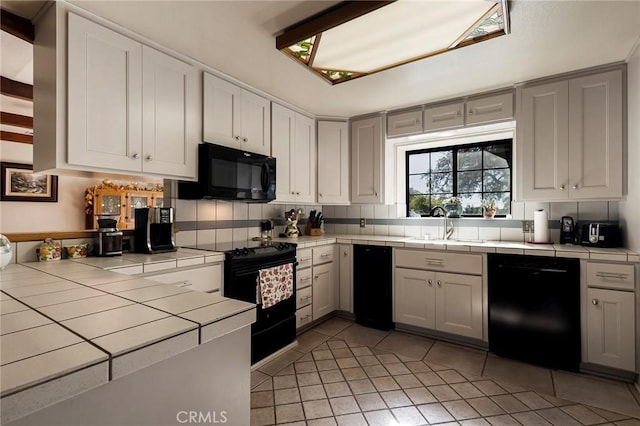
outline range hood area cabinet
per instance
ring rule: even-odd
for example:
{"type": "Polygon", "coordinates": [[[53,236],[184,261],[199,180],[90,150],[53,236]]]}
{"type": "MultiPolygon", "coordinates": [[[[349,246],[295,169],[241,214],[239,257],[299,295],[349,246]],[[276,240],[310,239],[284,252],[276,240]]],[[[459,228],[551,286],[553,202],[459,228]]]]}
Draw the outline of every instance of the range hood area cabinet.
{"type": "Polygon", "coordinates": [[[272,156],[276,158],[276,202],[281,203],[285,202],[311,204],[316,202],[316,147],[315,120],[272,102],[271,118],[272,138],[272,156]]]}
{"type": "Polygon", "coordinates": [[[203,80],[203,136],[205,141],[241,150],[267,155],[271,155],[271,120],[270,101],[265,98],[210,74],[205,72],[203,80]]]}
{"type": "Polygon", "coordinates": [[[518,103],[517,124],[517,196],[519,201],[538,200],[550,201],[571,200],[620,199],[623,195],[623,92],[625,72],[623,66],[609,71],[578,76],[574,78],[520,87],[517,92],[518,103]]]}
{"type": "Polygon", "coordinates": [[[501,121],[512,120],[514,113],[514,93],[512,89],[505,92],[473,96],[460,100],[450,102],[427,105],[423,108],[388,112],[387,117],[387,138],[398,137],[476,125],[492,123],[501,121]]]}
{"type": "Polygon", "coordinates": [[[350,176],[348,123],[336,121],[318,121],[317,126],[318,156],[317,163],[318,167],[317,196],[318,204],[338,204],[342,205],[349,204],[349,188],[350,176]]]}
{"type": "Polygon", "coordinates": [[[196,148],[199,136],[199,112],[197,70],[191,65],[148,46],[128,36],[68,11],[62,3],[54,2],[37,23],[34,48],[34,170],[69,170],[136,175],[144,174],[193,180],[196,175],[196,148]]]}

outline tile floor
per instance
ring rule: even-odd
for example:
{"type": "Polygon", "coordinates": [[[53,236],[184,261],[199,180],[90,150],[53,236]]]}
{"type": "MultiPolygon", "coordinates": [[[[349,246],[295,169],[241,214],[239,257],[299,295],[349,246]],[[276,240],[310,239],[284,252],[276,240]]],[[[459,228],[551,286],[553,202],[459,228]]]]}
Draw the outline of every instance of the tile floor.
{"type": "Polygon", "coordinates": [[[366,328],[341,318],[333,318],[298,336],[299,345],[252,373],[251,424],[256,426],[280,424],[318,426],[323,425],[423,425],[430,424],[463,425],[599,425],[640,426],[640,396],[633,385],[578,374],[546,369],[498,357],[485,352],[395,331],[387,332],[366,328]]]}

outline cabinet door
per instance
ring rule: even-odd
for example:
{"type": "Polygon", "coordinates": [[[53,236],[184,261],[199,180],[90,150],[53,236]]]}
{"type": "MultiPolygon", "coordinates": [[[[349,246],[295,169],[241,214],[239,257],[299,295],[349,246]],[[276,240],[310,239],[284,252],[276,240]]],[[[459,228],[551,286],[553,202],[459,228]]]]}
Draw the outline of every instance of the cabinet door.
{"type": "Polygon", "coordinates": [[[318,180],[317,187],[319,204],[349,204],[349,153],[348,126],[346,122],[340,122],[320,121],[318,124],[318,158],[317,162],[318,174],[318,180]]]}
{"type": "Polygon", "coordinates": [[[170,56],[145,46],[143,52],[143,171],[151,173],[196,178],[196,147],[198,142],[197,119],[198,110],[196,72],[194,67],[170,56]]]}
{"type": "Polygon", "coordinates": [[[621,291],[587,288],[587,362],[617,368],[629,371],[635,371],[635,332],[634,293],[621,291]]]}
{"type": "Polygon", "coordinates": [[[522,182],[521,191],[517,196],[520,200],[559,200],[568,198],[568,163],[569,159],[568,138],[568,85],[566,81],[525,88],[521,91],[521,114],[517,120],[518,164],[517,173],[518,181],[522,182]]]}
{"type": "Polygon", "coordinates": [[[243,143],[241,146],[245,150],[269,156],[271,153],[271,120],[270,101],[249,91],[243,90],[242,93],[242,119],[241,117],[242,130],[241,134],[243,143]]]}
{"type": "Polygon", "coordinates": [[[455,128],[464,126],[464,102],[459,102],[455,103],[433,107],[429,107],[424,110],[424,130],[428,132],[431,131],[455,128]]]}
{"type": "Polygon", "coordinates": [[[68,141],[67,159],[70,164],[128,171],[140,171],[142,163],[141,159],[142,137],[142,45],[113,31],[73,14],[68,13],[68,141]]]}
{"type": "Polygon", "coordinates": [[[478,276],[444,273],[436,273],[436,329],[442,331],[473,338],[482,339],[483,335],[482,300],[482,278],[478,276]]]}
{"type": "Polygon", "coordinates": [[[241,124],[242,106],[241,102],[242,94],[242,89],[226,81],[207,73],[204,73],[203,98],[203,137],[205,141],[239,149],[241,144],[241,124]]]}
{"type": "Polygon", "coordinates": [[[353,203],[381,203],[383,199],[382,142],[382,126],[381,117],[375,117],[356,121],[351,123],[352,153],[352,188],[351,193],[353,203]]]}
{"type": "Polygon", "coordinates": [[[395,271],[395,293],[394,297],[395,309],[395,322],[405,324],[426,328],[435,329],[435,273],[430,271],[424,271],[396,268],[395,271]]]}
{"type": "Polygon", "coordinates": [[[387,116],[387,137],[395,137],[416,134],[422,133],[423,129],[422,122],[422,109],[413,111],[394,113],[389,113],[387,116]]]}
{"type": "Polygon", "coordinates": [[[293,174],[290,177],[291,180],[290,185],[294,189],[297,202],[306,203],[314,203],[316,198],[316,145],[314,120],[300,114],[296,113],[295,120],[295,134],[293,145],[292,145],[290,166],[293,170],[293,174]]]}
{"type": "Polygon", "coordinates": [[[338,308],[343,311],[353,313],[353,268],[352,245],[343,244],[338,246],[339,278],[339,299],[338,308]]]}
{"type": "Polygon", "coordinates": [[[466,124],[481,124],[494,122],[513,118],[513,92],[507,93],[483,97],[466,101],[466,124]]]}
{"type": "Polygon", "coordinates": [[[622,121],[622,71],[618,70],[569,80],[569,173],[570,199],[589,199],[622,198],[622,173],[623,165],[622,154],[623,148],[622,121]]]}
{"type": "Polygon", "coordinates": [[[313,317],[314,321],[332,312],[336,309],[335,302],[334,283],[333,263],[329,263],[313,267],[313,294],[312,298],[313,302],[313,317]]]}
{"type": "Polygon", "coordinates": [[[295,112],[272,102],[271,121],[272,119],[272,156],[276,158],[276,200],[279,202],[295,201],[295,194],[294,189],[291,185],[293,178],[291,147],[294,141],[295,135],[295,112]]]}

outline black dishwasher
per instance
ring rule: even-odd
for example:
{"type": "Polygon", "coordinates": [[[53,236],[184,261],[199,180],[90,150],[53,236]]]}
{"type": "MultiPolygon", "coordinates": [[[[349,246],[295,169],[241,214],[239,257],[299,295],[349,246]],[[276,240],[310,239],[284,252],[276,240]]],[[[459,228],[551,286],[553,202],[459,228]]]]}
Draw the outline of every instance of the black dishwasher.
{"type": "Polygon", "coordinates": [[[388,330],[394,327],[392,319],[392,266],[391,247],[380,246],[354,245],[354,272],[354,311],[357,323],[369,327],[384,330],[388,330]]]}
{"type": "Polygon", "coordinates": [[[580,328],[580,304],[579,265],[578,259],[498,254],[488,254],[489,346],[491,351],[498,355],[521,360],[545,367],[574,371],[578,371],[581,357],[580,328]]]}

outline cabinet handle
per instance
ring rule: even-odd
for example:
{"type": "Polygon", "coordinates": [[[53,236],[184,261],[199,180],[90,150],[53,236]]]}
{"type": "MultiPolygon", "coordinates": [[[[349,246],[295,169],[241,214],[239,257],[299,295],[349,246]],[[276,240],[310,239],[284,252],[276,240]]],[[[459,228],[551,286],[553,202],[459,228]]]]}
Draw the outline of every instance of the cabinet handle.
{"type": "Polygon", "coordinates": [[[433,284],[433,280],[432,279],[428,279],[428,284],[430,288],[433,284]]]}
{"type": "Polygon", "coordinates": [[[420,120],[416,119],[415,122],[416,126],[418,124],[420,124],[420,120]]]}
{"type": "Polygon", "coordinates": [[[572,187],[572,189],[576,190],[577,189],[579,188],[578,184],[574,184],[572,187]]]}
{"type": "Polygon", "coordinates": [[[140,157],[138,153],[133,153],[132,155],[132,159],[139,159],[140,157]]]}
{"type": "Polygon", "coordinates": [[[235,136],[235,140],[240,141],[241,139],[241,137],[239,136],[235,136]]]}
{"type": "Polygon", "coordinates": [[[300,195],[300,192],[296,192],[296,195],[300,195]]]}
{"type": "Polygon", "coordinates": [[[347,257],[348,256],[348,252],[346,250],[343,255],[345,256],[343,257],[347,257]]]}
{"type": "Polygon", "coordinates": [[[444,261],[443,259],[431,258],[425,258],[425,262],[428,264],[444,265],[444,261]]]}
{"type": "Polygon", "coordinates": [[[561,190],[565,190],[566,186],[564,185],[562,185],[558,188],[561,190]]]}
{"type": "Polygon", "coordinates": [[[317,194],[320,196],[318,197],[322,197],[323,196],[322,193],[317,194]]]}
{"type": "Polygon", "coordinates": [[[441,280],[437,280],[437,285],[438,287],[442,287],[442,283],[441,280]]]}
{"type": "Polygon", "coordinates": [[[153,159],[152,155],[147,155],[146,158],[147,161],[152,161],[153,159]]]}
{"type": "Polygon", "coordinates": [[[628,274],[617,273],[600,272],[596,273],[597,277],[605,279],[619,279],[623,280],[627,279],[628,274]]]}
{"type": "Polygon", "coordinates": [[[376,196],[378,196],[378,192],[376,191],[374,191],[374,196],[378,197],[376,196]]]}
{"type": "Polygon", "coordinates": [[[188,281],[187,281],[183,283],[180,283],[179,286],[181,287],[187,287],[192,285],[192,283],[188,281]]]}
{"type": "Polygon", "coordinates": [[[319,275],[315,275],[314,278],[317,279],[319,278],[319,275]]]}
{"type": "Polygon", "coordinates": [[[474,111],[473,110],[469,110],[468,113],[468,115],[473,115],[474,113],[474,111]]]}
{"type": "Polygon", "coordinates": [[[458,117],[458,118],[462,116],[462,115],[461,111],[457,111],[456,117],[458,117]]]}
{"type": "Polygon", "coordinates": [[[595,306],[599,304],[599,303],[598,299],[593,299],[592,302],[593,305],[595,306]]]}
{"type": "Polygon", "coordinates": [[[326,258],[331,256],[331,254],[329,253],[324,253],[319,256],[322,258],[326,258]]]}
{"type": "Polygon", "coordinates": [[[302,297],[301,296],[300,301],[305,301],[311,299],[312,296],[308,295],[309,296],[302,297]]]}
{"type": "Polygon", "coordinates": [[[301,258],[300,261],[307,261],[311,260],[311,257],[307,257],[309,258],[301,258]]]}
{"type": "Polygon", "coordinates": [[[311,280],[311,277],[304,277],[306,278],[301,278],[300,281],[307,281],[311,280]]]}
{"type": "Polygon", "coordinates": [[[292,191],[291,194],[294,195],[295,195],[295,192],[292,191]]]}
{"type": "Polygon", "coordinates": [[[244,143],[248,142],[248,138],[244,137],[243,140],[243,142],[246,142],[244,143]]]}
{"type": "Polygon", "coordinates": [[[311,316],[312,315],[308,314],[305,316],[300,318],[301,322],[303,320],[305,320],[311,317],[311,316]]]}

